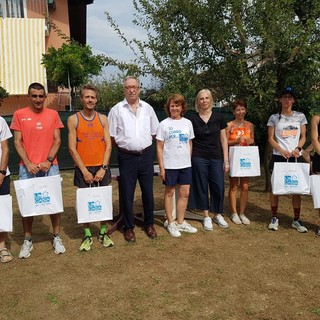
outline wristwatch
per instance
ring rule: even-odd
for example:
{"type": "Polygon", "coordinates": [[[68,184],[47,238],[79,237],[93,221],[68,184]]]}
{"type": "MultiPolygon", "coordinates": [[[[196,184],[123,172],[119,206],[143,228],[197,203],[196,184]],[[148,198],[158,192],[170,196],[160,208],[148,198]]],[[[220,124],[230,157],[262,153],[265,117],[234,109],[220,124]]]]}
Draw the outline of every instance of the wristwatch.
{"type": "Polygon", "coordinates": [[[6,170],[0,170],[0,174],[5,175],[6,175],[6,170]]]}
{"type": "Polygon", "coordinates": [[[101,168],[104,170],[107,170],[109,166],[108,164],[103,164],[101,168]]]}
{"type": "Polygon", "coordinates": [[[54,158],[50,156],[47,158],[48,161],[52,163],[54,160],[54,158]]]}
{"type": "Polygon", "coordinates": [[[301,153],[302,148],[300,147],[296,147],[296,149],[298,149],[301,153]]]}

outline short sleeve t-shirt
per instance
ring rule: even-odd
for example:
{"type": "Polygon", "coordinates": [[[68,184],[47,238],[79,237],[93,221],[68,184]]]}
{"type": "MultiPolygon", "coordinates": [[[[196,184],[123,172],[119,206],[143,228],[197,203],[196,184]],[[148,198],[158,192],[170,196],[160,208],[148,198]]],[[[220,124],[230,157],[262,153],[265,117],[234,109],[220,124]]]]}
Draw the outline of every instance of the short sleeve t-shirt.
{"type": "Polygon", "coordinates": [[[193,140],[192,156],[201,158],[209,160],[210,159],[223,159],[223,155],[220,137],[221,131],[227,127],[227,125],[220,112],[213,112],[208,122],[206,123],[200,118],[199,114],[196,114],[190,119],[192,123],[194,130],[195,137],[193,140]]]}
{"type": "MultiPolygon", "coordinates": [[[[17,110],[14,114],[10,128],[16,131],[20,131],[22,136],[22,143],[29,160],[34,163],[37,164],[46,160],[54,142],[54,133],[55,129],[59,129],[64,127],[58,114],[57,111],[47,108],[43,108],[42,112],[38,113],[33,112],[29,107],[17,110]]],[[[55,158],[52,164],[57,164],[57,159],[55,158]]],[[[21,160],[20,165],[25,165],[21,160]]]]}
{"type": "MultiPolygon", "coordinates": [[[[301,125],[307,125],[307,120],[304,114],[300,112],[294,111],[291,116],[286,116],[278,113],[271,115],[268,121],[267,126],[274,127],[276,141],[279,143],[280,147],[284,149],[289,151],[293,151],[298,145],[300,137],[301,131],[301,125]]],[[[273,154],[277,155],[281,155],[277,150],[273,150],[273,154]]]]}
{"type": "Polygon", "coordinates": [[[165,169],[181,169],[191,167],[191,154],[190,145],[189,141],[194,138],[194,134],[193,127],[191,121],[185,118],[182,118],[178,120],[174,120],[170,118],[167,118],[160,123],[157,133],[156,139],[164,142],[163,156],[164,166],[165,169]]]}

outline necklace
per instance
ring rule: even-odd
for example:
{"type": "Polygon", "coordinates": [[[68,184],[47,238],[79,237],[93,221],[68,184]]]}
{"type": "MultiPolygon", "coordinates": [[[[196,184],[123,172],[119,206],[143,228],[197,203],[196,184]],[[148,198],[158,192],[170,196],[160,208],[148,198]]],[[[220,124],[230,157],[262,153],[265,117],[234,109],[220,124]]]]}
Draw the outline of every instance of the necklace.
{"type": "Polygon", "coordinates": [[[201,118],[202,119],[205,121],[208,121],[210,118],[212,114],[212,111],[208,112],[210,113],[204,114],[199,113],[199,115],[201,118]]]}

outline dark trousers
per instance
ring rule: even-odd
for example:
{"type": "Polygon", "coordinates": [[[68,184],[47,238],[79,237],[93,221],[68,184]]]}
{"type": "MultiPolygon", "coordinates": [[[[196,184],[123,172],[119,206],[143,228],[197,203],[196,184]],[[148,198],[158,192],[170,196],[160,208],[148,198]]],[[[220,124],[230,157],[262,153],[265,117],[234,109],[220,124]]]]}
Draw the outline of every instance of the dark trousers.
{"type": "Polygon", "coordinates": [[[154,223],[154,217],[153,213],[154,209],[153,186],[154,169],[153,164],[153,150],[151,148],[141,155],[134,155],[118,152],[118,162],[120,174],[120,206],[124,221],[124,229],[135,228],[133,211],[134,195],[137,181],[138,181],[142,192],[142,201],[144,212],[144,223],[145,227],[154,223]]]}
{"type": "Polygon", "coordinates": [[[189,209],[209,210],[211,212],[223,214],[224,196],[224,182],[223,161],[219,159],[211,159],[209,160],[201,158],[196,157],[192,157],[192,183],[190,191],[188,206],[189,209]],[[209,190],[210,192],[210,201],[209,198],[209,190]]]}

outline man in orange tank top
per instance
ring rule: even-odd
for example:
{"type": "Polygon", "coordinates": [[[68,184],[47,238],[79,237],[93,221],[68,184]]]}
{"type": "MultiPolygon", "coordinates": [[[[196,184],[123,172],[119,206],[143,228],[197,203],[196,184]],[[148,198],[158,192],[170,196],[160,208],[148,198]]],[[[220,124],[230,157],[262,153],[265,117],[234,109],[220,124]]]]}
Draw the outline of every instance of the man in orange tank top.
{"type": "MultiPolygon", "coordinates": [[[[109,166],[109,162],[112,148],[109,130],[108,120],[106,116],[95,111],[95,107],[97,100],[97,91],[95,87],[91,85],[85,85],[81,91],[81,99],[83,106],[83,110],[73,115],[68,118],[68,136],[69,150],[75,164],[74,185],[80,188],[85,188],[91,185],[107,186],[111,181],[111,174],[109,166]]],[[[110,247],[114,245],[113,241],[107,236],[106,227],[107,221],[100,221],[100,231],[98,237],[99,242],[105,247],[110,247]]],[[[93,242],[89,223],[85,223],[84,228],[85,236],[79,249],[81,251],[89,251],[93,242]]]]}

